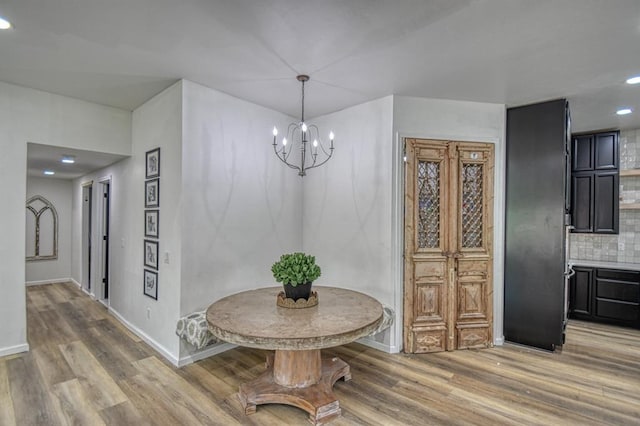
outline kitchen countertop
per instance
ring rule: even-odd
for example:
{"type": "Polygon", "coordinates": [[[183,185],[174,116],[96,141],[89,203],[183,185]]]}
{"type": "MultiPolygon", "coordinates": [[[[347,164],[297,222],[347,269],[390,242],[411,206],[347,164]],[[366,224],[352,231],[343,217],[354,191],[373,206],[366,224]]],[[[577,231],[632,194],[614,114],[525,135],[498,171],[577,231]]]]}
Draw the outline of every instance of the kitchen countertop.
{"type": "Polygon", "coordinates": [[[603,261],[587,260],[569,259],[567,263],[571,266],[582,266],[613,269],[625,270],[640,271],[640,263],[629,263],[619,262],[603,261]]]}

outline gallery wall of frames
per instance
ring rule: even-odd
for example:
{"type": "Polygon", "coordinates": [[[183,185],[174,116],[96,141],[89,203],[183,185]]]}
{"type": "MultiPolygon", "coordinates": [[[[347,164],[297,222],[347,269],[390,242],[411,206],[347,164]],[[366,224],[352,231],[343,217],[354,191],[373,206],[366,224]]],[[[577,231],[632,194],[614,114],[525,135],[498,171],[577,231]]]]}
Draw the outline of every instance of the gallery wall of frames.
{"type": "Polygon", "coordinates": [[[159,234],[160,195],[160,147],[146,152],[145,165],[145,181],[144,238],[144,262],[143,285],[143,291],[145,295],[156,300],[158,299],[159,234]]]}

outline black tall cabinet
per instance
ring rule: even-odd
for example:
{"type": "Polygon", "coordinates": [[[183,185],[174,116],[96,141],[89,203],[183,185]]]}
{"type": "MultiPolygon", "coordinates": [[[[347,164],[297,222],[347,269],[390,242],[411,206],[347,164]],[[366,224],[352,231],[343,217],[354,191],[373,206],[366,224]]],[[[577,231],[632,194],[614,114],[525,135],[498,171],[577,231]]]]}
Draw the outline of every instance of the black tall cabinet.
{"type": "Polygon", "coordinates": [[[507,109],[507,125],[505,271],[504,330],[505,340],[549,350],[553,350],[562,343],[566,318],[565,267],[565,223],[569,216],[568,182],[570,178],[569,119],[568,102],[560,100],[507,109]]]}

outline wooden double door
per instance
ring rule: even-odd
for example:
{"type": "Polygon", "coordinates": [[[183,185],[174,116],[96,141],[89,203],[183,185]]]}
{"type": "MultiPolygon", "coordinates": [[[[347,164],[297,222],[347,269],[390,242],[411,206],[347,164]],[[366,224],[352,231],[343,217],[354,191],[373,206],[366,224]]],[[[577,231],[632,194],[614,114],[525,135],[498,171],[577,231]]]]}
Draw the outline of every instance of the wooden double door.
{"type": "Polygon", "coordinates": [[[484,348],[492,345],[492,257],[494,144],[414,139],[405,139],[406,164],[405,187],[404,315],[404,352],[419,353],[469,348],[484,348]]]}

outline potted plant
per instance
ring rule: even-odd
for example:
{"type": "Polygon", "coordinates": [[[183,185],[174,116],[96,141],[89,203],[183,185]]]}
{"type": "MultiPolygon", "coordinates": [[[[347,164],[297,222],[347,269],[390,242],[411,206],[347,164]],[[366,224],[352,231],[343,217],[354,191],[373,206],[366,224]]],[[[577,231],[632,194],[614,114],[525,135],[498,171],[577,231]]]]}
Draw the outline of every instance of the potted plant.
{"type": "Polygon", "coordinates": [[[311,286],[313,281],[321,276],[321,269],[315,262],[315,257],[301,252],[283,254],[272,266],[271,270],[276,281],[283,284],[286,297],[295,300],[302,299],[308,299],[311,293],[311,286]]]}

